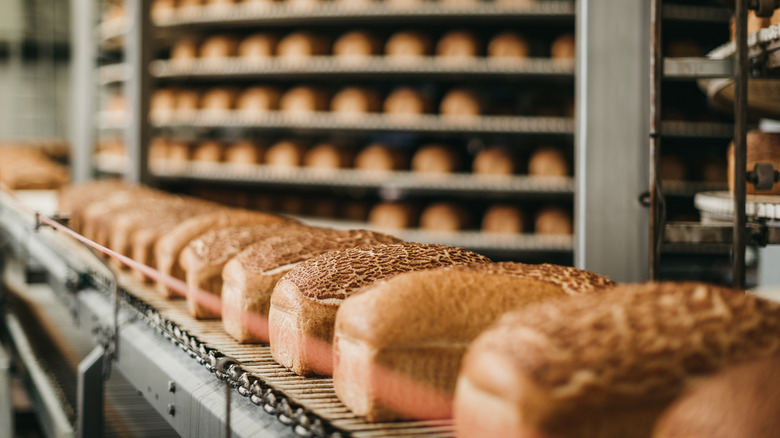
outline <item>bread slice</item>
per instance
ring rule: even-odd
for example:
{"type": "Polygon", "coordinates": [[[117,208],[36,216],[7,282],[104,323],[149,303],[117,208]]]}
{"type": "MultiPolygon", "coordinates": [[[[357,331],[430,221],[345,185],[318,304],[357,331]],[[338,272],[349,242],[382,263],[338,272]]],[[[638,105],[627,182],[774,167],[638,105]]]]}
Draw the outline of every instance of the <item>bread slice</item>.
{"type": "Polygon", "coordinates": [[[368,421],[388,421],[400,419],[431,419],[450,418],[452,414],[452,400],[460,364],[467,347],[479,334],[506,312],[549,299],[603,290],[615,284],[608,278],[575,268],[552,265],[529,265],[517,263],[489,263],[404,273],[368,286],[342,304],[337,313],[334,340],[334,386],[339,399],[357,415],[365,416],[368,421]]]}
{"type": "MultiPolygon", "coordinates": [[[[208,232],[236,226],[256,224],[256,225],[277,223],[278,224],[289,224],[298,223],[291,219],[275,215],[257,212],[224,208],[207,215],[203,215],[185,220],[161,237],[154,245],[154,262],[158,271],[181,280],[185,280],[185,274],[179,262],[181,252],[191,241],[208,232]]],[[[171,298],[179,295],[174,290],[159,282],[156,289],[162,296],[171,298]]]]}
{"type": "Polygon", "coordinates": [[[362,230],[337,230],[333,229],[301,228],[301,229],[255,243],[247,248],[227,263],[223,271],[222,308],[223,323],[227,333],[240,342],[245,343],[268,342],[268,325],[267,321],[270,304],[270,298],[277,281],[300,262],[330,251],[339,250],[360,246],[387,243],[401,243],[400,239],[381,233],[362,230]]]}
{"type": "Polygon", "coordinates": [[[297,224],[288,224],[283,222],[233,227],[220,229],[205,234],[190,242],[185,249],[181,252],[180,263],[184,271],[188,289],[187,296],[188,307],[193,317],[200,319],[220,319],[222,306],[219,298],[222,290],[222,271],[227,261],[239,253],[248,246],[254,243],[274,236],[283,235],[286,229],[304,227],[297,224]]]}
{"type": "Polygon", "coordinates": [[[538,436],[648,438],[661,411],[693,380],[738,362],[771,356],[780,352],[780,305],[730,289],[696,283],[649,283],[617,287],[603,293],[535,305],[504,315],[498,323],[475,340],[464,358],[454,401],[454,416],[459,437],[510,436],[538,436]]]}
{"type": "Polygon", "coordinates": [[[337,310],[341,303],[360,288],[371,283],[405,272],[455,265],[491,261],[486,257],[467,250],[441,245],[413,243],[403,243],[366,246],[327,253],[301,263],[279,280],[273,291],[269,316],[269,332],[272,356],[279,363],[299,375],[332,374],[333,362],[331,347],[337,310]]]}

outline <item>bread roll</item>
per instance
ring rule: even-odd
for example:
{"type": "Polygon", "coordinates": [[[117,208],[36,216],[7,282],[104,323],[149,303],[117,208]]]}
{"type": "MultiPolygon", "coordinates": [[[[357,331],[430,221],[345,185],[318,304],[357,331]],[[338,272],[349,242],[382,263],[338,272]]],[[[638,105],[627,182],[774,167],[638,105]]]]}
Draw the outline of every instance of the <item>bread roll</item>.
{"type": "Polygon", "coordinates": [[[239,91],[235,88],[229,87],[215,87],[206,91],[201,98],[201,108],[205,110],[218,110],[220,111],[234,109],[236,100],[239,91]]]}
{"type": "MultiPolygon", "coordinates": [[[[108,138],[99,140],[96,148],[96,152],[102,155],[125,156],[124,143],[121,138],[113,137],[115,138],[108,138]]],[[[10,158],[8,157],[4,157],[5,159],[10,158]]]]}
{"type": "Polygon", "coordinates": [[[366,113],[373,113],[379,110],[381,103],[381,99],[378,93],[373,90],[360,87],[347,87],[335,94],[331,101],[331,111],[340,117],[345,118],[355,118],[366,113]]]}
{"type": "Polygon", "coordinates": [[[706,182],[716,183],[721,182],[728,181],[728,172],[727,163],[721,160],[710,160],[703,163],[701,170],[701,179],[706,182]]]}
{"type": "Polygon", "coordinates": [[[154,91],[150,99],[150,112],[169,112],[174,110],[176,106],[176,96],[178,91],[174,88],[161,88],[154,91]]]}
{"type": "Polygon", "coordinates": [[[229,6],[237,2],[237,0],[204,0],[206,5],[213,7],[224,7],[229,6]]]}
{"type": "MultiPolygon", "coordinates": [[[[763,162],[771,163],[775,171],[780,171],[780,134],[750,130],[747,135],[747,152],[746,171],[752,171],[756,163],[763,162]]],[[[728,152],[728,173],[729,189],[732,194],[734,191],[734,145],[732,141],[729,147],[728,152]]],[[[756,190],[754,184],[746,183],[746,194],[776,195],[780,194],[780,183],[775,183],[771,190],[763,191],[756,190]]]]}
{"type": "Polygon", "coordinates": [[[328,104],[328,95],[324,91],[306,86],[299,86],[289,90],[283,94],[280,100],[280,110],[292,115],[302,115],[320,111],[326,111],[328,104]]]}
{"type": "Polygon", "coordinates": [[[373,227],[395,230],[414,227],[416,223],[416,214],[415,210],[411,205],[403,203],[387,202],[383,202],[374,206],[370,211],[368,215],[368,221],[373,227]]]}
{"type": "Polygon", "coordinates": [[[491,39],[487,48],[487,57],[495,59],[523,59],[530,57],[530,49],[528,43],[525,38],[516,32],[509,31],[500,33],[491,39]]]}
{"type": "Polygon", "coordinates": [[[654,427],[653,438],[724,438],[740,436],[756,438],[772,438],[780,429],[780,418],[777,414],[777,407],[780,403],[780,389],[777,384],[780,377],[780,358],[774,357],[750,362],[730,367],[697,383],[665,411],[654,427]]]}
{"type": "Polygon", "coordinates": [[[187,162],[191,160],[192,149],[189,143],[179,140],[173,140],[168,143],[168,155],[167,157],[170,162],[182,164],[187,162]]]}
{"type": "Polygon", "coordinates": [[[162,160],[167,160],[169,156],[168,139],[164,137],[155,137],[151,139],[149,146],[148,157],[149,162],[152,163],[162,160]]]}
{"type": "Polygon", "coordinates": [[[680,157],[676,155],[665,154],[661,156],[660,165],[660,179],[666,181],[685,181],[687,178],[687,167],[680,157]]]}
{"type": "Polygon", "coordinates": [[[235,57],[237,54],[238,45],[240,40],[237,36],[228,34],[220,34],[218,35],[214,35],[204,40],[200,47],[199,52],[200,57],[206,59],[223,59],[229,57],[235,57]]]}
{"type": "Polygon", "coordinates": [[[201,162],[209,162],[213,163],[222,161],[225,153],[225,146],[221,142],[213,140],[206,140],[199,143],[194,149],[192,156],[192,161],[201,162]]]}
{"type": "Polygon", "coordinates": [[[363,170],[374,170],[385,171],[398,170],[406,167],[406,158],[404,153],[396,148],[391,148],[383,144],[375,143],[368,146],[357,154],[355,158],[355,168],[363,170]]]}
{"type": "Polygon", "coordinates": [[[120,92],[110,96],[106,105],[106,110],[110,112],[117,113],[124,113],[127,109],[127,105],[126,100],[124,94],[120,92]]]}
{"type": "MultiPolygon", "coordinates": [[[[157,270],[165,274],[181,280],[185,280],[185,273],[179,261],[182,250],[193,240],[207,232],[241,225],[264,224],[275,224],[294,223],[295,221],[280,216],[263,213],[228,209],[221,209],[210,214],[188,219],[183,221],[159,239],[154,245],[154,257],[157,270]]],[[[157,290],[164,297],[176,297],[174,290],[163,284],[158,284],[157,290]]]]}
{"type": "Polygon", "coordinates": [[[343,147],[339,147],[328,143],[321,143],[307,150],[303,158],[303,164],[305,167],[321,169],[336,169],[350,167],[352,158],[351,152],[343,147]]]}
{"type": "Polygon", "coordinates": [[[125,8],[123,3],[110,3],[104,12],[103,17],[103,21],[123,21],[127,16],[125,8]]]}
{"type": "Polygon", "coordinates": [[[554,40],[551,46],[551,58],[556,59],[575,59],[576,49],[575,39],[573,34],[564,34],[554,40]]]}
{"type": "Polygon", "coordinates": [[[170,59],[174,61],[184,61],[196,59],[198,55],[198,49],[199,41],[196,37],[188,36],[177,40],[171,49],[170,54],[170,59]]]}
{"type": "Polygon", "coordinates": [[[469,216],[467,211],[460,207],[451,203],[443,202],[439,202],[430,205],[423,210],[420,216],[419,227],[424,230],[431,231],[439,231],[452,232],[459,231],[467,227],[469,222],[469,216]]]}
{"type": "Polygon", "coordinates": [[[533,5],[537,3],[537,0],[493,0],[493,4],[494,3],[503,7],[509,7],[511,8],[519,6],[523,7],[533,5]]]}
{"type": "Polygon", "coordinates": [[[703,55],[703,50],[700,44],[694,40],[681,38],[672,41],[667,45],[665,56],[672,57],[699,57],[703,55]]]}
{"type": "Polygon", "coordinates": [[[300,225],[270,223],[268,224],[240,226],[211,231],[191,241],[182,251],[180,257],[180,262],[185,274],[188,289],[187,298],[188,309],[193,317],[199,319],[212,319],[219,318],[221,314],[222,269],[229,260],[251,244],[275,236],[282,236],[286,229],[300,227],[300,225]]]}
{"type": "Polygon", "coordinates": [[[339,206],[336,200],[332,198],[317,198],[312,200],[307,213],[311,216],[318,218],[335,218],[338,214],[339,206]]]}
{"type": "Polygon", "coordinates": [[[424,56],[430,55],[432,48],[432,41],[425,35],[415,31],[401,31],[392,35],[387,41],[385,45],[385,55],[395,61],[402,61],[413,62],[424,56]]]}
{"type": "Polygon", "coordinates": [[[481,228],[482,232],[508,234],[518,234],[523,232],[524,228],[524,216],[522,211],[518,207],[503,205],[493,205],[487,209],[483,217],[481,228]]]}
{"type": "Polygon", "coordinates": [[[450,418],[452,414],[452,401],[461,361],[468,344],[506,312],[546,300],[601,291],[614,285],[609,279],[586,271],[555,265],[526,265],[518,263],[483,263],[472,266],[458,266],[403,273],[386,280],[373,283],[342,304],[337,312],[334,341],[334,387],[339,398],[357,415],[366,417],[371,422],[401,419],[435,419],[450,418]]]}
{"type": "Polygon", "coordinates": [[[471,60],[481,55],[481,49],[476,37],[472,32],[461,30],[447,32],[438,41],[435,52],[436,56],[445,58],[448,60],[471,60]]]}
{"type": "Polygon", "coordinates": [[[301,196],[283,195],[278,200],[278,205],[279,211],[289,215],[303,215],[308,205],[308,201],[301,196]]]}
{"type": "Polygon", "coordinates": [[[435,144],[429,144],[421,147],[414,155],[411,162],[411,169],[416,172],[442,174],[451,173],[458,170],[460,160],[457,154],[449,147],[445,145],[435,144]]]}
{"type": "Polygon", "coordinates": [[[269,33],[260,32],[247,36],[242,40],[237,49],[238,56],[247,60],[265,60],[274,56],[275,50],[277,43],[277,38],[269,33]]]}
{"type": "Polygon", "coordinates": [[[197,90],[187,89],[176,91],[175,98],[175,110],[180,114],[196,110],[199,108],[200,100],[200,94],[197,90]]]}
{"type": "Polygon", "coordinates": [[[454,89],[447,92],[442,99],[440,106],[440,114],[445,117],[468,118],[477,117],[481,115],[484,110],[484,105],[481,97],[474,91],[466,89],[454,89]]]}
{"type": "Polygon", "coordinates": [[[472,170],[473,174],[488,175],[512,175],[515,171],[515,165],[514,158],[507,149],[499,146],[484,148],[477,154],[474,160],[472,170]]]}
{"type": "Polygon", "coordinates": [[[360,222],[364,222],[367,220],[369,209],[368,203],[357,201],[348,201],[343,204],[340,209],[341,217],[346,220],[351,221],[360,222]]]}
{"type": "Polygon", "coordinates": [[[250,165],[259,164],[262,160],[264,149],[262,145],[250,140],[241,140],[228,146],[225,151],[224,161],[227,163],[236,164],[250,165]]]}
{"type": "Polygon", "coordinates": [[[315,34],[308,32],[294,32],[284,37],[279,43],[277,47],[277,56],[286,59],[298,59],[327,54],[330,47],[330,42],[324,36],[315,34]]]}
{"type": "Polygon", "coordinates": [[[270,86],[255,86],[246,89],[237,96],[236,107],[238,110],[245,111],[249,113],[266,113],[270,111],[278,109],[281,96],[281,92],[278,88],[270,86]]]}
{"type": "Polygon", "coordinates": [[[412,243],[366,246],[327,253],[300,263],[277,282],[272,295],[269,316],[269,331],[272,357],[280,364],[300,375],[322,374],[327,375],[332,374],[333,360],[331,349],[336,313],[340,304],[360,288],[374,282],[405,272],[461,264],[490,261],[485,257],[466,250],[447,246],[412,243]]]}
{"type": "Polygon", "coordinates": [[[256,242],[245,249],[226,264],[223,271],[222,308],[223,324],[227,333],[239,342],[244,343],[268,342],[268,317],[271,295],[278,280],[299,263],[327,252],[367,245],[386,243],[400,243],[399,239],[380,233],[361,230],[337,230],[322,228],[302,228],[297,230],[256,242]]]}
{"type": "Polygon", "coordinates": [[[169,20],[172,18],[175,11],[175,0],[154,0],[150,7],[150,15],[153,21],[157,22],[161,22],[169,20]]]}
{"type": "Polygon", "coordinates": [[[365,31],[351,31],[339,37],[333,45],[333,55],[343,60],[357,59],[361,59],[379,54],[381,47],[380,42],[377,38],[365,31]]]}
{"type": "Polygon", "coordinates": [[[571,235],[573,232],[573,225],[570,213],[564,209],[559,207],[545,207],[536,212],[535,225],[535,233],[545,235],[571,235]]]}
{"type": "Polygon", "coordinates": [[[562,152],[558,149],[547,147],[542,147],[533,152],[529,159],[528,174],[532,176],[549,176],[562,177],[569,175],[569,166],[567,161],[562,152]]]}
{"type": "Polygon", "coordinates": [[[305,148],[299,143],[292,141],[280,141],[271,146],[266,152],[264,160],[266,164],[279,167],[297,167],[301,165],[303,155],[305,148]]]}
{"type": "Polygon", "coordinates": [[[463,361],[454,401],[455,425],[458,437],[512,436],[546,436],[622,438],[649,437],[655,420],[665,407],[692,381],[734,363],[775,354],[780,350],[780,309],[777,305],[731,289],[696,283],[673,283],[669,282],[621,286],[602,293],[543,303],[507,314],[472,343],[463,361]]]}
{"type": "Polygon", "coordinates": [[[383,105],[383,111],[387,114],[396,117],[413,118],[413,116],[419,115],[429,111],[430,103],[420,92],[412,88],[406,87],[400,87],[391,92],[386,98],[383,105]]]}
{"type": "Polygon", "coordinates": [[[180,8],[184,8],[197,7],[202,5],[204,1],[200,0],[177,0],[177,7],[180,8]]]}

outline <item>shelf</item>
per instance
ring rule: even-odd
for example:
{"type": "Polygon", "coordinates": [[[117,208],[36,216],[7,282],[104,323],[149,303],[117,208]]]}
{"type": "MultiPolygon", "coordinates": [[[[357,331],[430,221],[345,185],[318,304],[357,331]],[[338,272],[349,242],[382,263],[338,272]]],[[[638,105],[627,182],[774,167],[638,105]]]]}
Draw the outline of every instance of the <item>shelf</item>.
{"type": "Polygon", "coordinates": [[[237,165],[222,163],[176,163],[159,161],[150,166],[152,174],[159,178],[193,179],[202,181],[243,182],[274,184],[292,184],[304,186],[365,188],[380,189],[397,193],[415,193],[428,192],[461,194],[470,193],[477,194],[486,192],[519,195],[572,195],[574,188],[573,178],[514,176],[490,176],[466,174],[434,175],[419,174],[407,171],[381,172],[350,169],[331,170],[329,169],[283,168],[265,165],[237,165]]]}
{"type": "Polygon", "coordinates": [[[734,65],[733,58],[720,59],[700,58],[664,58],[664,78],[680,79],[689,78],[716,78],[733,77],[735,69],[734,65]]]}
{"type": "Polygon", "coordinates": [[[725,182],[706,182],[700,181],[696,182],[688,181],[662,181],[662,190],[664,195],[669,196],[680,196],[689,197],[694,196],[698,193],[703,192],[723,190],[727,190],[729,185],[725,182]]]}
{"type": "Polygon", "coordinates": [[[574,21],[574,1],[547,1],[528,5],[511,6],[494,4],[489,2],[449,7],[438,3],[428,2],[417,5],[405,7],[378,2],[348,6],[344,6],[336,2],[324,2],[310,6],[298,6],[281,3],[270,4],[254,3],[208,6],[196,6],[177,10],[168,16],[154,20],[155,25],[159,27],[170,27],[200,25],[239,26],[276,25],[326,23],[338,24],[347,23],[354,23],[362,25],[390,20],[409,22],[415,20],[424,21],[466,18],[471,22],[483,20],[499,20],[513,23],[537,21],[541,19],[574,21]]]}
{"type": "Polygon", "coordinates": [[[99,85],[104,86],[112,84],[124,82],[131,76],[131,70],[128,64],[120,63],[118,64],[113,64],[101,66],[97,70],[97,76],[99,85]]]}
{"type": "Polygon", "coordinates": [[[673,137],[686,138],[690,137],[709,138],[733,138],[734,134],[734,124],[717,122],[696,122],[674,121],[662,121],[663,137],[673,137]]]}
{"type": "Polygon", "coordinates": [[[195,127],[200,128],[242,128],[293,129],[323,131],[339,130],[364,132],[369,131],[399,131],[429,133],[472,133],[574,135],[574,121],[568,118],[554,117],[522,117],[500,116],[462,117],[444,117],[430,114],[402,116],[391,116],[380,114],[367,114],[356,116],[341,116],[325,112],[293,115],[281,112],[272,112],[256,114],[249,114],[239,111],[200,110],[183,114],[153,113],[150,117],[152,126],[159,128],[195,127]]]}
{"type": "Polygon", "coordinates": [[[300,60],[272,59],[257,61],[234,58],[216,61],[210,60],[175,61],[163,60],[154,61],[150,67],[153,76],[159,78],[182,79],[208,79],[217,80],[243,78],[288,77],[295,79],[313,77],[358,76],[362,79],[368,77],[388,77],[396,79],[400,76],[423,76],[427,79],[454,77],[459,79],[465,77],[526,79],[530,77],[551,77],[574,78],[574,60],[532,58],[524,60],[479,59],[456,62],[429,57],[413,62],[398,62],[379,56],[369,58],[343,60],[335,57],[323,56],[300,60]]]}
{"type": "Polygon", "coordinates": [[[664,4],[663,9],[663,17],[665,20],[678,21],[689,21],[711,23],[728,23],[731,18],[731,11],[724,7],[701,6],[664,4]]]}

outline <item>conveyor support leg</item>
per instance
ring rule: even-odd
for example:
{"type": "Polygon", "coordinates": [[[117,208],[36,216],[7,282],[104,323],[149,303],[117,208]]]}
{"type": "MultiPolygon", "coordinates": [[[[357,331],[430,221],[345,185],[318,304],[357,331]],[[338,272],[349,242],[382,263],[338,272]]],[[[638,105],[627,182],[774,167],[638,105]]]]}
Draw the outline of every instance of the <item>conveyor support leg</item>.
{"type": "Polygon", "coordinates": [[[3,345],[0,343],[0,436],[6,437],[10,437],[14,436],[13,431],[13,410],[11,392],[10,359],[3,345]]]}
{"type": "Polygon", "coordinates": [[[78,438],[100,438],[103,434],[103,399],[104,379],[103,368],[105,349],[101,346],[96,346],[78,366],[78,424],[78,438]]]}

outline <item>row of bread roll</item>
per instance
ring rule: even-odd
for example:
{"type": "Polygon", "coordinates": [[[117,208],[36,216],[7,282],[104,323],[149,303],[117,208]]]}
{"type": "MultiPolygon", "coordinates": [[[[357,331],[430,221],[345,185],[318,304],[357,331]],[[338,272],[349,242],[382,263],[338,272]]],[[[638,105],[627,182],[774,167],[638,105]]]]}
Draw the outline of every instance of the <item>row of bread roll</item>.
{"type": "Polygon", "coordinates": [[[661,157],[660,164],[659,174],[662,181],[691,181],[695,180],[714,183],[726,183],[728,171],[726,161],[722,159],[707,158],[703,159],[699,157],[694,164],[688,163],[681,155],[663,153],[661,157]]]}
{"type": "Polygon", "coordinates": [[[18,143],[0,144],[0,182],[10,189],[19,190],[35,190],[56,189],[69,181],[69,172],[67,167],[55,161],[45,153],[41,148],[26,144],[18,143]]]}
{"type": "Polygon", "coordinates": [[[110,137],[101,138],[96,144],[95,149],[95,153],[101,155],[120,156],[124,156],[125,152],[124,141],[119,137],[110,136],[110,137]]]}
{"type": "MultiPolygon", "coordinates": [[[[437,106],[430,95],[414,87],[403,86],[395,88],[383,97],[376,89],[359,86],[347,86],[332,94],[327,89],[303,85],[284,90],[273,86],[254,86],[242,90],[235,87],[219,86],[204,90],[169,88],[158,89],[153,93],[150,103],[151,113],[182,112],[198,110],[238,110],[248,114],[259,114],[271,111],[279,111],[292,115],[310,114],[316,112],[329,112],[345,120],[356,120],[359,115],[382,112],[388,115],[409,118],[423,114],[432,113],[437,106]]],[[[443,93],[438,103],[438,114],[463,120],[493,113],[489,96],[485,93],[472,88],[456,87],[443,93]]],[[[557,109],[553,115],[560,115],[557,109]]]]}
{"type": "MultiPolygon", "coordinates": [[[[194,144],[187,142],[158,137],[151,142],[149,156],[151,162],[162,159],[174,162],[224,162],[238,165],[265,164],[282,167],[301,167],[324,169],[336,169],[353,168],[363,170],[400,170],[409,169],[414,172],[442,174],[457,172],[463,170],[462,155],[452,147],[443,144],[433,143],[422,145],[409,158],[406,150],[377,143],[371,144],[355,153],[354,149],[327,142],[309,145],[297,140],[283,140],[266,147],[261,143],[250,140],[244,140],[228,144],[217,140],[204,140],[194,144]]],[[[504,147],[489,147],[478,152],[472,162],[471,171],[478,175],[511,175],[519,172],[519,160],[504,147]]],[[[570,167],[567,159],[560,149],[545,146],[532,151],[527,161],[527,174],[531,176],[562,177],[570,174],[570,167]]]]}
{"type": "MultiPolygon", "coordinates": [[[[382,229],[405,229],[417,227],[422,230],[452,232],[469,229],[473,221],[473,213],[462,206],[448,202],[435,202],[421,209],[411,203],[397,202],[383,202],[373,206],[368,215],[368,221],[372,226],[382,229]]],[[[481,219],[480,228],[484,232],[500,234],[514,234],[524,232],[527,228],[525,210],[515,206],[499,204],[486,209],[481,219]]],[[[555,206],[546,206],[536,210],[533,216],[533,232],[540,235],[570,235],[573,231],[572,217],[568,210],[555,206]]]]}
{"type": "MultiPolygon", "coordinates": [[[[184,37],[175,42],[170,51],[170,59],[174,61],[185,61],[195,59],[218,61],[236,57],[248,60],[262,60],[274,57],[285,59],[303,59],[313,56],[332,56],[345,60],[384,55],[390,59],[412,61],[429,56],[452,60],[469,59],[484,56],[495,59],[521,59],[530,57],[531,47],[523,36],[513,31],[502,32],[490,37],[484,45],[473,31],[465,30],[455,30],[443,34],[435,44],[426,33],[410,30],[400,31],[392,35],[384,42],[371,33],[360,30],[353,30],[338,37],[331,46],[330,39],[326,36],[307,31],[293,32],[279,39],[272,33],[263,32],[241,37],[234,34],[218,34],[202,39],[192,36],[184,37]]],[[[550,57],[554,59],[572,59],[575,53],[575,42],[572,34],[565,34],[555,38],[550,47],[550,57]]]]}

